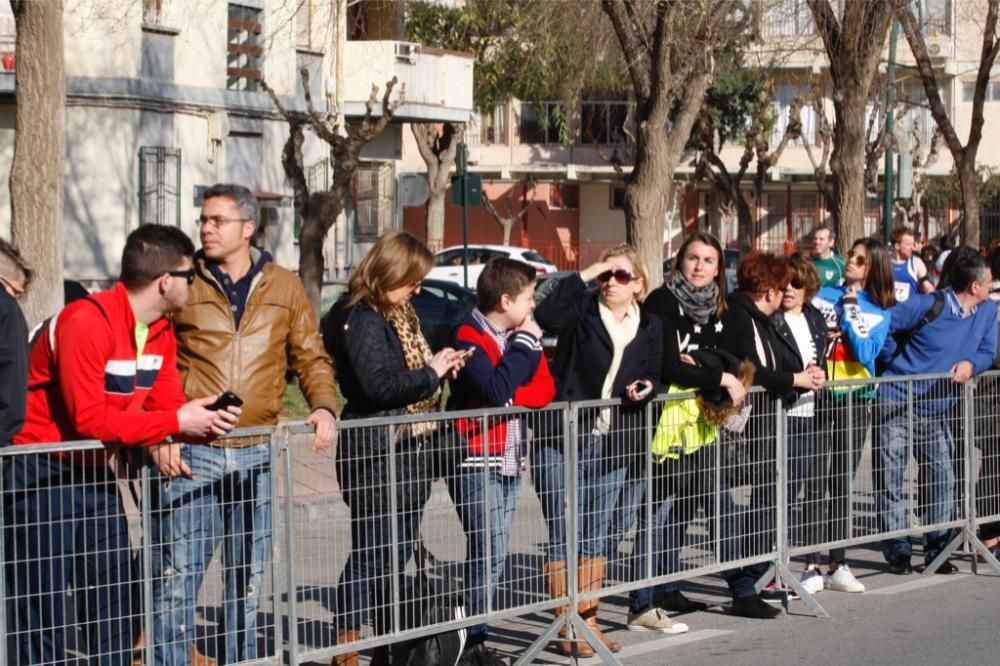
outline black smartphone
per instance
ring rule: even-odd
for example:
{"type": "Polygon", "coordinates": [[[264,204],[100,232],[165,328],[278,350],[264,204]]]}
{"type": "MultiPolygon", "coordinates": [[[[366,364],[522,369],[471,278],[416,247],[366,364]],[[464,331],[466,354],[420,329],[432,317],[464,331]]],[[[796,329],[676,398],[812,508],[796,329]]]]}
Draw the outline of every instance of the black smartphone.
{"type": "Polygon", "coordinates": [[[231,406],[239,407],[242,406],[243,402],[241,398],[232,392],[227,390],[215,401],[205,408],[211,411],[216,411],[225,409],[231,406]]]}

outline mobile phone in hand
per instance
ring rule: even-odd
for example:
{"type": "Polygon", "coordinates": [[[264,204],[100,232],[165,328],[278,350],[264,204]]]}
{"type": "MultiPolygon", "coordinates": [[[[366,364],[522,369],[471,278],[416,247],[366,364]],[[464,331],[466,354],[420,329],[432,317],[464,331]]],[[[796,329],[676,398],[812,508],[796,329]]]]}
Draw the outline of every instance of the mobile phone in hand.
{"type": "Polygon", "coordinates": [[[206,407],[207,410],[214,411],[223,410],[231,406],[239,407],[243,405],[243,400],[238,396],[232,392],[227,390],[215,401],[206,407]]]}
{"type": "Polygon", "coordinates": [[[646,380],[638,380],[629,387],[635,389],[637,399],[643,399],[651,393],[653,389],[652,383],[646,380]]]}
{"type": "Polygon", "coordinates": [[[459,351],[459,356],[464,360],[468,359],[474,354],[476,347],[471,347],[464,350],[459,351]]]}

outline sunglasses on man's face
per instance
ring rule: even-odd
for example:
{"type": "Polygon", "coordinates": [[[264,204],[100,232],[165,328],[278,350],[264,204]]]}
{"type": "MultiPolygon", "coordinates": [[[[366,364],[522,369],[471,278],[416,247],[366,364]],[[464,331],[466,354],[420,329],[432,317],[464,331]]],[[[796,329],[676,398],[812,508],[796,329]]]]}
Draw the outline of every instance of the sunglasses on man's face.
{"type": "Polygon", "coordinates": [[[619,284],[626,285],[637,278],[624,269],[617,269],[615,270],[609,270],[602,273],[597,277],[598,281],[602,283],[608,283],[612,278],[619,284]]]}

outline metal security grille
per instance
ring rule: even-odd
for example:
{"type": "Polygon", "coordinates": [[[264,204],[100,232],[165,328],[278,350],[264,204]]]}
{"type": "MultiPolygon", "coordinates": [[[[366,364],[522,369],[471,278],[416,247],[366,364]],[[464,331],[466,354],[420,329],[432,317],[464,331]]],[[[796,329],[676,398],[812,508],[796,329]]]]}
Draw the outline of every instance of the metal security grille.
{"type": "Polygon", "coordinates": [[[175,148],[143,146],[139,150],[139,224],[174,224],[180,227],[181,149],[175,148]]]}
{"type": "Polygon", "coordinates": [[[356,241],[374,241],[384,231],[391,227],[394,207],[395,189],[395,176],[393,164],[388,162],[372,162],[360,166],[356,172],[353,179],[351,202],[354,213],[354,236],[356,241]]]}

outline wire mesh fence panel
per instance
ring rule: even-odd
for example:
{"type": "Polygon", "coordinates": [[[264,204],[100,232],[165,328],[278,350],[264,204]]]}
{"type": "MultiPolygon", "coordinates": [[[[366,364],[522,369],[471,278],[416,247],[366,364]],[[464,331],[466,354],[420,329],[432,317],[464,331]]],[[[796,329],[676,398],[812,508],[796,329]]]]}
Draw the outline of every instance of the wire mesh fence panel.
{"type": "Polygon", "coordinates": [[[546,583],[545,549],[550,533],[545,524],[544,492],[536,492],[527,463],[529,446],[534,454],[561,441],[565,410],[506,410],[462,415],[435,414],[426,421],[371,420],[341,423],[337,449],[319,454],[309,451],[304,434],[294,435],[289,444],[290,470],[281,487],[290,542],[284,550],[292,557],[290,595],[295,598],[293,650],[303,659],[385,645],[438,631],[460,634],[465,642],[486,640],[488,621],[546,603],[552,591],[546,583]]]}
{"type": "MultiPolygon", "coordinates": [[[[131,663],[134,634],[141,618],[140,587],[141,575],[135,554],[138,541],[130,534],[137,516],[127,514],[116,475],[104,451],[94,442],[85,450],[74,444],[58,446],[59,453],[26,453],[28,446],[4,449],[2,486],[3,520],[4,605],[7,664],[131,663]]],[[[33,448],[58,448],[48,445],[33,448]]]]}
{"type": "Polygon", "coordinates": [[[201,653],[222,663],[237,663],[266,658],[276,662],[282,646],[275,609],[272,570],[274,504],[271,429],[244,430],[208,444],[184,444],[180,456],[192,473],[169,478],[149,464],[146,496],[149,540],[150,607],[140,643],[145,644],[146,663],[169,664],[199,663],[201,653]]]}
{"type": "Polygon", "coordinates": [[[878,532],[883,538],[883,555],[895,571],[909,568],[912,546],[906,531],[923,534],[925,563],[930,563],[953,539],[960,521],[966,519],[965,508],[957,484],[964,480],[964,458],[961,387],[947,377],[926,379],[903,378],[880,382],[873,409],[873,454],[872,470],[878,514],[878,532]]]}
{"type": "Polygon", "coordinates": [[[980,375],[974,388],[972,412],[974,450],[968,454],[974,458],[972,483],[975,500],[975,525],[978,537],[991,545],[1000,535],[1000,372],[993,371],[980,375]]]}

